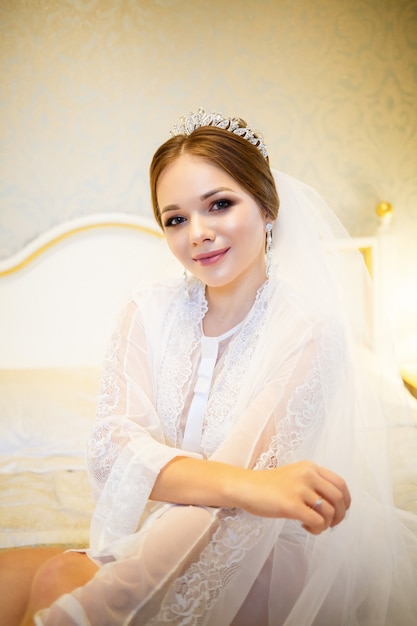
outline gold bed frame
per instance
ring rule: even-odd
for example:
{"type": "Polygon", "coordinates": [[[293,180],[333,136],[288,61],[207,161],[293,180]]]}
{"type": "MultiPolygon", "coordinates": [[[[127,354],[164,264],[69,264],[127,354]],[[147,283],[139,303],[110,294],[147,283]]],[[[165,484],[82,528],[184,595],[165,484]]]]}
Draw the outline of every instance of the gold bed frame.
{"type": "MultiPolygon", "coordinates": [[[[64,223],[61,228],[66,229],[48,239],[43,243],[37,244],[38,239],[42,239],[42,235],[23,248],[21,252],[14,255],[8,259],[10,266],[2,270],[0,261],[0,278],[22,270],[50,249],[64,240],[80,233],[97,229],[106,228],[123,228],[136,230],[163,239],[163,234],[155,228],[135,221],[133,214],[130,222],[128,216],[124,215],[125,220],[102,217],[96,221],[86,224],[76,225],[79,220],[64,223]],[[26,252],[26,248],[33,247],[33,251],[26,252]],[[19,260],[22,255],[24,257],[19,260]]],[[[48,232],[45,236],[48,237],[48,232]]]]}

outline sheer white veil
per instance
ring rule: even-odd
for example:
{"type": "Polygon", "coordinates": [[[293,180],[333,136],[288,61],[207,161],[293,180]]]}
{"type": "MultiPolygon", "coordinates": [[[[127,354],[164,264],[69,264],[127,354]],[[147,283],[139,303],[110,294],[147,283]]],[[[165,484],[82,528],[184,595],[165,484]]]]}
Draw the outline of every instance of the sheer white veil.
{"type": "MultiPolygon", "coordinates": [[[[317,361],[324,388],[324,418],[314,447],[296,452],[294,460],[306,453],[316,461],[341,473],[352,491],[352,507],[346,522],[326,536],[308,538],[306,546],[310,556],[305,583],[289,614],[288,623],[301,624],[315,605],[319,624],[409,624],[417,622],[417,602],[415,598],[417,562],[417,516],[395,509],[392,492],[406,480],[415,485],[417,474],[417,442],[415,429],[410,420],[405,394],[389,343],[378,340],[377,331],[364,312],[363,305],[374,303],[373,286],[361,254],[354,251],[347,231],[315,190],[285,174],[273,171],[281,205],[273,231],[273,259],[276,274],[313,319],[325,319],[332,325],[336,321],[336,333],[328,336],[330,360],[317,361]],[[402,442],[413,457],[405,460],[395,446],[402,442]],[[324,601],[330,592],[334,601],[324,601]],[[360,621],[361,610],[367,620],[360,621]]],[[[282,554],[278,541],[274,559],[275,590],[282,576],[282,554]]],[[[284,338],[273,348],[285,352],[287,342],[294,342],[294,337],[284,338]]],[[[267,327],[269,333],[282,322],[272,314],[267,327]]],[[[272,593],[270,601],[272,616],[279,603],[272,593]]],[[[269,362],[266,352],[262,357],[269,362]]]]}
{"type": "Polygon", "coordinates": [[[357,314],[358,302],[351,297],[355,292],[351,280],[360,281],[369,289],[369,278],[364,270],[364,261],[359,253],[354,253],[347,231],[319,194],[311,187],[281,172],[273,171],[280,199],[280,208],[274,231],[274,258],[277,274],[292,285],[303,297],[304,302],[308,302],[309,306],[341,315],[350,320],[350,326],[365,339],[363,335],[368,333],[365,317],[357,314]],[[348,248],[351,254],[345,253],[348,248]]]}
{"type": "MultiPolygon", "coordinates": [[[[307,319],[315,347],[314,380],[311,384],[311,398],[304,397],[291,432],[295,444],[293,449],[275,449],[279,464],[309,458],[345,477],[352,494],[352,504],[347,520],[331,531],[302,539],[299,550],[288,537],[282,520],[275,521],[258,548],[258,553],[249,559],[255,573],[262,568],[261,557],[270,551],[269,624],[409,625],[417,622],[417,515],[395,508],[393,500],[394,482],[415,484],[417,473],[417,438],[409,414],[404,389],[394,362],[384,357],[387,348],[376,340],[375,330],[364,312],[364,303],[373,303],[373,286],[362,255],[355,249],[345,228],[315,190],[282,172],[273,171],[281,205],[273,230],[273,256],[270,283],[278,286],[271,290],[265,326],[236,408],[236,423],[230,447],[246,440],[252,429],[254,442],[259,439],[270,414],[282,399],[276,389],[272,395],[264,394],[265,414],[256,414],[256,421],[240,417],[252,400],[274,376],[282,389],[290,386],[294,371],[287,368],[286,363],[302,361],[307,341],[297,334],[304,326],[297,321],[307,319]],[[303,423],[312,406],[318,414],[311,416],[319,426],[303,442],[303,434],[297,435],[297,421],[300,431],[309,429],[303,423]],[[404,461],[391,442],[402,442],[413,457],[404,461]],[[317,402],[317,381],[320,381],[320,398],[317,402]],[[285,300],[291,307],[282,306],[285,300]]],[[[227,461],[233,453],[226,441],[213,457],[227,461]]],[[[244,451],[242,442],[240,462],[250,464],[254,451],[251,447],[244,451]]],[[[215,619],[227,613],[225,606],[220,603],[215,619]]],[[[237,595],[243,579],[237,575],[235,582],[237,595]]],[[[282,432],[287,436],[289,428],[283,421],[282,432]]]]}

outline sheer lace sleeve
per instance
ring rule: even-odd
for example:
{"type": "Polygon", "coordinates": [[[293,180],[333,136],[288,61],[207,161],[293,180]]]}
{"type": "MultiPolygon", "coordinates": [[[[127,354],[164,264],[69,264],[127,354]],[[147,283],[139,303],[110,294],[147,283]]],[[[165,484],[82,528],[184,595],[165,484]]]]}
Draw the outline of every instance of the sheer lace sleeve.
{"type": "Polygon", "coordinates": [[[262,452],[256,462],[256,469],[268,468],[292,462],[304,458],[312,458],[315,454],[315,445],[319,437],[325,431],[326,425],[333,411],[338,411],[335,402],[337,386],[341,384],[346,373],[346,345],[340,324],[329,318],[313,327],[303,351],[295,356],[294,370],[281,402],[276,408],[274,414],[274,434],[267,449],[262,452]]]}
{"type": "Polygon", "coordinates": [[[257,469],[267,469],[305,458],[315,458],[317,441],[325,434],[333,412],[339,413],[344,408],[336,405],[337,391],[347,372],[346,347],[345,333],[339,322],[332,317],[322,318],[313,322],[299,315],[294,307],[287,319],[271,319],[264,331],[266,336],[276,331],[271,329],[280,328],[282,332],[298,339],[287,352],[283,347],[285,342],[272,337],[268,342],[264,336],[253,356],[244,384],[235,399],[235,422],[211,458],[257,469]]]}
{"type": "Polygon", "coordinates": [[[88,443],[88,466],[97,503],[91,526],[91,548],[93,553],[100,553],[110,542],[136,531],[155,480],[160,470],[166,463],[177,455],[178,451],[167,443],[161,421],[155,407],[154,386],[152,370],[157,355],[149,353],[145,327],[139,295],[130,301],[113,335],[104,364],[96,424],[88,443]]]}

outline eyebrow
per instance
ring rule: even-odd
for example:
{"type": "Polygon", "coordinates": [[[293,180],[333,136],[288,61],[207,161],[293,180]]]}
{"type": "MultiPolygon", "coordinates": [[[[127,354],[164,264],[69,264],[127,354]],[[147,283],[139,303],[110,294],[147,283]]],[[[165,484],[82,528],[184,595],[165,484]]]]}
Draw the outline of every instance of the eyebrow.
{"type": "MultiPolygon", "coordinates": [[[[214,189],[207,192],[200,196],[200,200],[202,201],[207,199],[211,197],[212,196],[225,191],[234,192],[234,190],[230,188],[226,187],[221,187],[214,189]]],[[[161,215],[166,212],[179,210],[180,206],[174,204],[172,205],[168,205],[163,208],[160,212],[161,215]]]]}

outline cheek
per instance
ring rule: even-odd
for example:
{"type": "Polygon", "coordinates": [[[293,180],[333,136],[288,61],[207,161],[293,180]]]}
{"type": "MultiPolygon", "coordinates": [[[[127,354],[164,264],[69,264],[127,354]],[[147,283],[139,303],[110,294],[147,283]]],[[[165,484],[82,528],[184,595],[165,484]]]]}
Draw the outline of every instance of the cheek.
{"type": "Polygon", "coordinates": [[[177,246],[174,238],[168,237],[166,239],[168,247],[173,255],[176,256],[177,256],[178,251],[177,250],[177,246]]]}
{"type": "Polygon", "coordinates": [[[184,238],[179,237],[177,233],[170,233],[165,235],[167,245],[171,252],[176,258],[180,259],[183,254],[184,248],[184,238]]]}
{"type": "Polygon", "coordinates": [[[254,217],[253,214],[249,214],[245,220],[239,219],[232,219],[228,225],[228,229],[231,235],[236,241],[247,242],[252,247],[258,248],[264,246],[266,236],[264,223],[259,220],[257,216],[254,217]]]}

